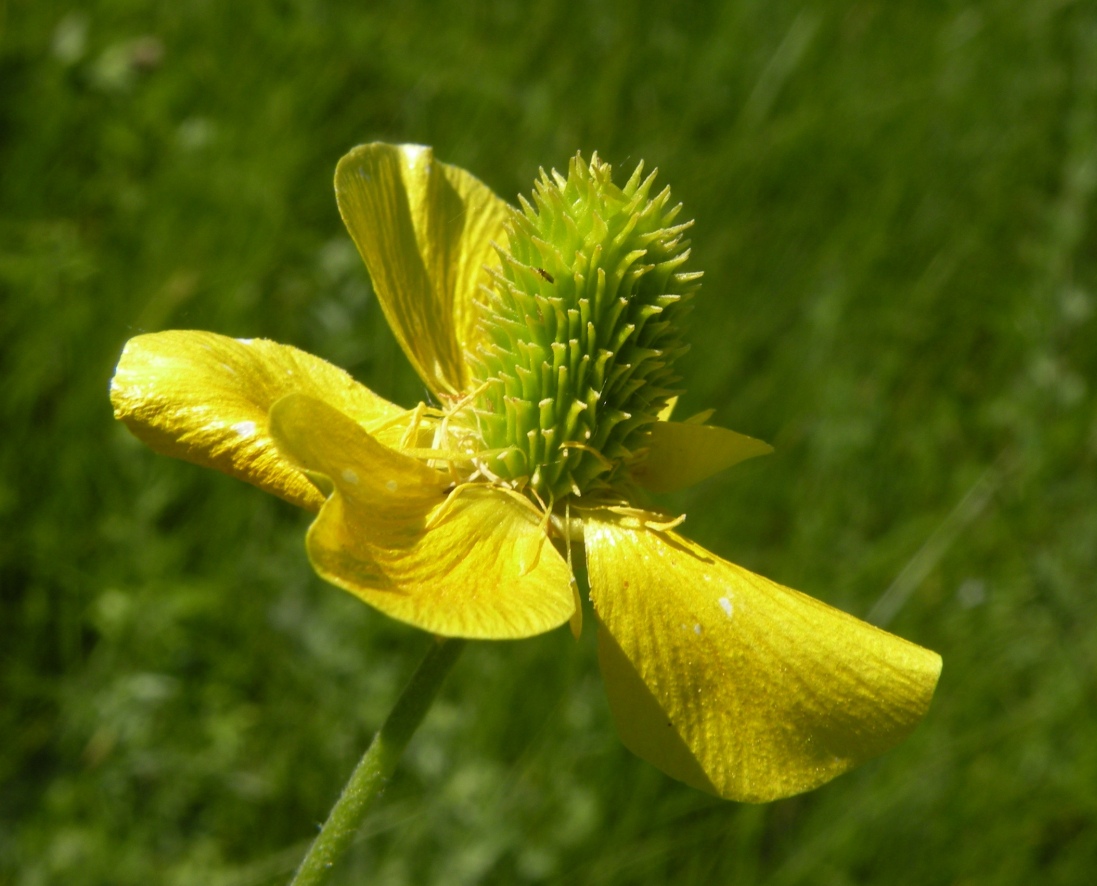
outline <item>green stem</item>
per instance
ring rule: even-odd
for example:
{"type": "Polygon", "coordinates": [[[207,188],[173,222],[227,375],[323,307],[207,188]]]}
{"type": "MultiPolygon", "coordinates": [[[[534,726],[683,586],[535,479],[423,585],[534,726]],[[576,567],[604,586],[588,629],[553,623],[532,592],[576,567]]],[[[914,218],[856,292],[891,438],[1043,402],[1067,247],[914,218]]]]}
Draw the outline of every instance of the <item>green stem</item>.
{"type": "Polygon", "coordinates": [[[355,769],[329,816],[298,869],[290,886],[315,886],[326,883],[333,872],[336,864],[350,846],[372,801],[383,792],[409,740],[422,721],[441,685],[465,644],[463,640],[439,638],[434,642],[355,769]]]}

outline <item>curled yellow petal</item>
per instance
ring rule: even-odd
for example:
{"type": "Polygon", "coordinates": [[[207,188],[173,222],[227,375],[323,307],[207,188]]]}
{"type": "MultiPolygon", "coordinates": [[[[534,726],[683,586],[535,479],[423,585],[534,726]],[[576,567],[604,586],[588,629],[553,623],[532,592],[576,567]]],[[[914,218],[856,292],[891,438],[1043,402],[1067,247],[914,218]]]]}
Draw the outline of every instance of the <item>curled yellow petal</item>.
{"type": "Polygon", "coordinates": [[[476,338],[474,301],[480,285],[489,281],[482,268],[499,264],[491,241],[505,243],[503,224],[508,208],[489,188],[464,170],[435,160],[429,147],[375,143],[357,147],[340,160],[335,177],[336,196],[342,217],[370,273],[376,294],[395,336],[422,379],[434,393],[461,393],[469,388],[464,356],[476,338]]]}
{"type": "Polygon", "coordinates": [[[315,486],[278,452],[269,435],[268,412],[273,402],[290,393],[301,392],[324,399],[364,424],[392,422],[404,412],[355,381],[349,374],[321,359],[294,348],[262,339],[240,340],[200,331],[168,331],[138,336],[127,342],[111,384],[111,398],[115,414],[138,438],[158,452],[231,474],[304,508],[318,510],[324,499],[315,486]]]}
{"type": "Polygon", "coordinates": [[[611,707],[622,739],[628,748],[674,777],[727,798],[749,802],[765,802],[812,789],[900,742],[925,715],[942,666],[939,656],[715,556],[671,532],[626,528],[618,516],[594,513],[583,520],[592,597],[599,622],[599,654],[611,707]]]}
{"type": "Polygon", "coordinates": [[[633,468],[632,475],[638,484],[654,493],[670,492],[693,485],[716,473],[744,460],[773,452],[772,447],[764,442],[721,427],[701,424],[692,421],[678,422],[663,420],[650,425],[647,457],[633,468]]]}
{"type": "Polygon", "coordinates": [[[271,412],[272,433],[279,447],[304,470],[328,477],[334,490],[308,532],[307,547],[314,568],[326,580],[349,591],[391,617],[439,635],[483,639],[519,638],[541,633],[570,620],[574,606],[568,567],[546,536],[539,514],[501,491],[480,484],[452,487],[450,476],[381,444],[356,423],[321,401],[298,395],[279,400],[271,412]]]}

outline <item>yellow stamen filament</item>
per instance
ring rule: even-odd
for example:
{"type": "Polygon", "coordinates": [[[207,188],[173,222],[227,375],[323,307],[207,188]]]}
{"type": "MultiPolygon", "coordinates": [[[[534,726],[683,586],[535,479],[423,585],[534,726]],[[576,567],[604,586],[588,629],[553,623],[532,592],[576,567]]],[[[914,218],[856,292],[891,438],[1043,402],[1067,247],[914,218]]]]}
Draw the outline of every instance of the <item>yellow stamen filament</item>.
{"type": "Polygon", "coordinates": [[[576,641],[580,637],[582,626],[582,604],[577,581],[574,572],[572,553],[571,522],[570,517],[570,502],[565,502],[564,524],[565,530],[564,539],[569,577],[575,608],[573,615],[570,621],[570,628],[576,641]]]}

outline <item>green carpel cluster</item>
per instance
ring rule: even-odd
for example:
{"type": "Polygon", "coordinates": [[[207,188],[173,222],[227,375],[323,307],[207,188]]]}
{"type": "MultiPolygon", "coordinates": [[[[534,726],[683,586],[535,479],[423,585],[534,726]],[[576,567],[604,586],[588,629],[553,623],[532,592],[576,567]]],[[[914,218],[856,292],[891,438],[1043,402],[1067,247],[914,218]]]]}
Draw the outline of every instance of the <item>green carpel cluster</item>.
{"type": "Polygon", "coordinates": [[[470,358],[478,391],[473,406],[483,443],[482,466],[492,474],[519,487],[529,487],[546,502],[613,485],[643,441],[643,433],[674,393],[674,360],[686,349],[678,333],[686,302],[698,285],[699,273],[682,270],[690,252],[683,234],[692,222],[674,224],[681,205],[671,205],[669,187],[650,197],[655,172],[643,179],[641,162],[623,188],[612,184],[612,168],[594,155],[588,165],[578,155],[570,161],[567,177],[542,171],[529,202],[523,198],[507,223],[508,247],[499,247],[501,266],[494,274],[480,321],[481,346],[470,358]]]}

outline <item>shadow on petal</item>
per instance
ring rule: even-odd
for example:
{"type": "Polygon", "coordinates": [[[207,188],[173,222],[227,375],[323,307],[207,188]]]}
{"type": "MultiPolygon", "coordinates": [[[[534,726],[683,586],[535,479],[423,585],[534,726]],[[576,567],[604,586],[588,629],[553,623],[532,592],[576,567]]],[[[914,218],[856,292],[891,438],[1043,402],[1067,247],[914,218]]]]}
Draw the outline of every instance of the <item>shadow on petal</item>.
{"type": "Polygon", "coordinates": [[[435,394],[464,392],[468,387],[466,356],[478,335],[476,299],[480,284],[488,282],[483,267],[499,265],[492,241],[506,242],[503,223],[509,208],[487,186],[462,169],[436,160],[430,147],[374,143],[357,147],[341,159],[334,179],[340,213],[368,269],[379,301],[396,337],[417,372],[435,394]]]}
{"type": "Polygon", "coordinates": [[[312,398],[291,395],[272,408],[272,430],[280,448],[304,470],[328,477],[333,490],[307,534],[307,551],[318,574],[394,618],[439,635],[481,639],[519,638],[538,634],[567,622],[575,610],[568,566],[544,533],[540,513],[488,485],[467,484],[450,491],[450,476],[381,444],[348,417],[312,398]]]}
{"type": "Polygon", "coordinates": [[[373,393],[340,368],[298,349],[262,339],[241,340],[202,331],[167,331],[136,336],[126,344],[110,387],[115,417],[124,422],[132,433],[157,452],[225,472],[312,511],[318,510],[325,497],[273,444],[268,427],[268,411],[278,399],[295,392],[321,399],[365,425],[392,423],[405,411],[373,393]]]}
{"type": "Polygon", "coordinates": [[[664,737],[638,739],[640,729],[664,729],[669,722],[720,796],[748,802],[765,802],[812,789],[902,741],[926,714],[941,668],[940,656],[719,558],[672,532],[627,528],[616,514],[593,512],[583,520],[592,599],[601,624],[639,680],[608,654],[607,689],[618,726],[631,748],[671,775],[696,784],[679,747],[664,737]],[[650,709],[652,699],[663,714],[661,721],[650,709]],[[640,718],[637,723],[621,722],[620,715],[640,718]]]}
{"type": "Polygon", "coordinates": [[[598,621],[598,658],[614,720],[622,743],[637,756],[648,761],[659,761],[656,765],[667,774],[693,787],[718,795],[719,791],[712,783],[695,757],[678,733],[655,697],[645,684],[641,676],[608,629],[598,621]]]}

